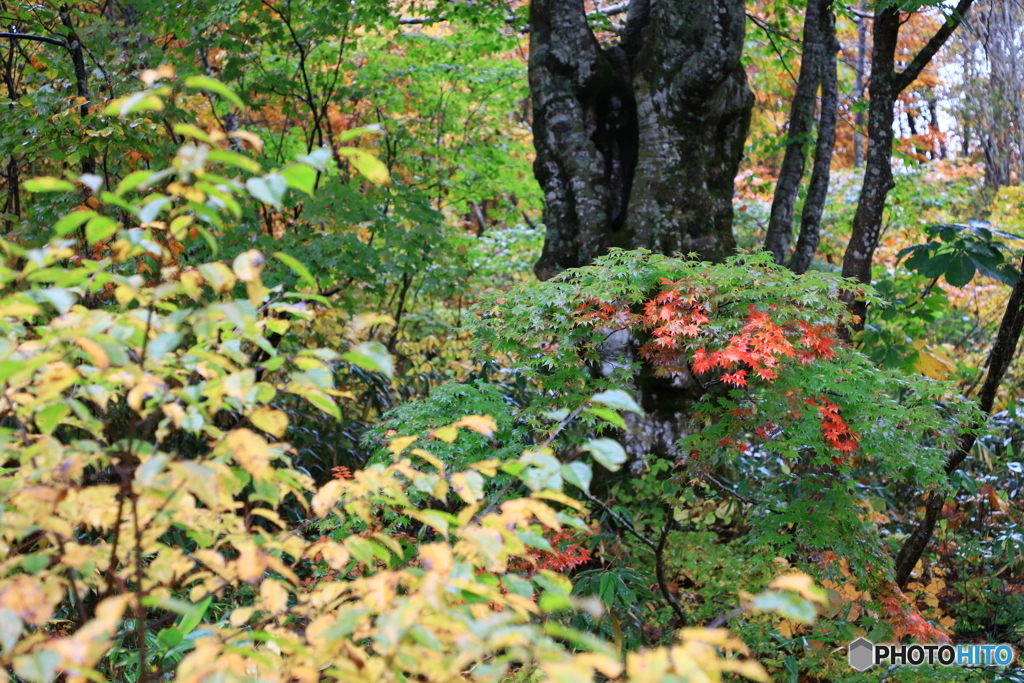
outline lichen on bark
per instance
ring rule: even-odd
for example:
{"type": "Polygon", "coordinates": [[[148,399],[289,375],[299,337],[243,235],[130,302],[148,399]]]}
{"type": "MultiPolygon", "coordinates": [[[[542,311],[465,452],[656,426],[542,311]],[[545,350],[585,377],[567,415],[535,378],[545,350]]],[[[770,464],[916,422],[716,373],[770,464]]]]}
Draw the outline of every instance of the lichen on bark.
{"type": "Polygon", "coordinates": [[[633,0],[619,42],[603,46],[590,30],[582,0],[532,0],[530,78],[534,114],[535,172],[545,194],[546,245],[535,269],[539,278],[549,278],[565,269],[585,265],[610,247],[645,248],[665,254],[692,253],[716,262],[731,254],[735,247],[732,231],[733,184],[748,132],[753,99],[740,59],[743,47],[745,14],[742,0],[711,0],[704,2],[633,0]]]}

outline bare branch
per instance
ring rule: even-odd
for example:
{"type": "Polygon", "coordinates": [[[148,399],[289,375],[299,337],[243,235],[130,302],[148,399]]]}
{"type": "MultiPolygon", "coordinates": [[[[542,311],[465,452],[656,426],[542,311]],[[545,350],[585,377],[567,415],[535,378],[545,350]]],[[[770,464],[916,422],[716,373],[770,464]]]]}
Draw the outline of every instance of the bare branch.
{"type": "Polygon", "coordinates": [[[63,40],[51,37],[13,32],[0,32],[0,38],[7,38],[23,40],[28,40],[47,43],[61,47],[68,47],[66,42],[63,40]]]}

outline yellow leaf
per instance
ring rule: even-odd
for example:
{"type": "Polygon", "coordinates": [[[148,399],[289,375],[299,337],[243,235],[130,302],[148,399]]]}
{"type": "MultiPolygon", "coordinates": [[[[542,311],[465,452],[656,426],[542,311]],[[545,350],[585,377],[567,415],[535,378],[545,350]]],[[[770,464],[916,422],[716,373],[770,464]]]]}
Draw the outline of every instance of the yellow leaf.
{"type": "Polygon", "coordinates": [[[343,570],[348,564],[350,560],[350,554],[342,545],[334,542],[327,542],[320,546],[320,551],[324,560],[330,568],[337,570],[343,570]]]}
{"type": "Polygon", "coordinates": [[[813,579],[807,574],[797,572],[782,575],[774,579],[769,585],[770,588],[778,590],[791,590],[800,594],[805,599],[823,604],[827,604],[827,593],[821,588],[815,585],[813,579]]]}
{"type": "Polygon", "coordinates": [[[93,340],[84,337],[75,339],[75,343],[89,356],[94,366],[104,371],[108,369],[110,365],[109,358],[107,354],[101,346],[93,340]]]}
{"type": "Polygon", "coordinates": [[[458,437],[458,430],[452,426],[448,426],[439,428],[431,432],[434,437],[447,443],[452,443],[458,437]]]}
{"type": "Polygon", "coordinates": [[[57,396],[76,382],[78,378],[78,374],[75,368],[63,362],[53,362],[46,366],[41,374],[36,395],[38,401],[47,401],[57,396]]]}
{"type": "Polygon", "coordinates": [[[123,595],[103,599],[96,607],[95,612],[95,619],[100,622],[111,635],[115,632],[122,616],[128,605],[128,596],[123,595]]]}
{"type": "Polygon", "coordinates": [[[919,353],[915,366],[915,370],[932,379],[943,380],[952,375],[957,369],[956,363],[941,349],[926,346],[924,342],[918,341],[914,346],[918,349],[919,353]]]}
{"type": "Polygon", "coordinates": [[[436,468],[439,472],[443,474],[445,470],[445,467],[442,461],[432,454],[422,449],[416,448],[411,451],[411,454],[421,458],[436,468]]]}
{"type": "Polygon", "coordinates": [[[249,250],[238,255],[233,262],[233,270],[238,279],[244,282],[251,282],[256,281],[259,277],[264,265],[264,258],[261,252],[257,250],[249,250]]]}
{"type": "Polygon", "coordinates": [[[262,608],[271,614],[278,614],[282,612],[286,609],[288,602],[288,590],[279,582],[272,579],[268,579],[261,584],[260,591],[260,597],[263,604],[262,608]]]}
{"type": "Polygon", "coordinates": [[[373,183],[378,184],[386,184],[390,182],[390,176],[387,166],[371,153],[352,147],[341,147],[336,150],[339,155],[347,158],[353,167],[373,183]]]}
{"type": "Polygon", "coordinates": [[[473,463],[468,466],[473,469],[481,472],[484,476],[493,477],[497,475],[497,469],[501,464],[500,460],[493,458],[473,463]]]}
{"type": "Polygon", "coordinates": [[[490,415],[469,415],[461,418],[452,424],[453,427],[462,427],[479,433],[488,437],[492,436],[497,429],[496,421],[490,415]]]}
{"type": "Polygon", "coordinates": [[[268,442],[261,436],[245,428],[241,428],[229,433],[226,440],[235,460],[253,477],[260,480],[264,479],[270,469],[270,454],[268,442]]]}
{"type": "Polygon", "coordinates": [[[288,418],[285,412],[266,407],[261,407],[254,412],[250,417],[250,421],[258,428],[267,433],[277,438],[283,438],[288,425],[288,418]]]}
{"type": "Polygon", "coordinates": [[[403,436],[392,439],[387,447],[396,457],[409,447],[419,437],[415,435],[410,436],[403,436]]]}
{"type": "Polygon", "coordinates": [[[330,481],[326,484],[314,495],[311,503],[313,512],[319,517],[325,517],[330,510],[338,503],[344,490],[345,486],[344,481],[335,479],[330,481]]]}
{"type": "Polygon", "coordinates": [[[268,557],[254,545],[247,545],[240,550],[236,565],[239,579],[254,585],[258,584],[262,578],[268,566],[268,557]]]}
{"type": "Polygon", "coordinates": [[[484,479],[479,473],[472,471],[467,472],[458,472],[451,477],[451,486],[453,491],[465,502],[472,505],[483,499],[484,479]]]}
{"type": "Polygon", "coordinates": [[[242,607],[232,611],[229,618],[229,622],[233,627],[238,628],[246,624],[252,616],[255,610],[251,607],[242,607]]]}
{"type": "Polygon", "coordinates": [[[183,407],[175,402],[161,406],[161,409],[165,416],[171,419],[175,426],[175,427],[180,428],[186,417],[186,413],[183,407]]]}

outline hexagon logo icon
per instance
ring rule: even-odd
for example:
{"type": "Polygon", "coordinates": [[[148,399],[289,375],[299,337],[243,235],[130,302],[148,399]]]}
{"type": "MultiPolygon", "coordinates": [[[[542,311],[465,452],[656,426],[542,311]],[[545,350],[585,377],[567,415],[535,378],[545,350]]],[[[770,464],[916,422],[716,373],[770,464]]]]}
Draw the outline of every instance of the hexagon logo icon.
{"type": "Polygon", "coordinates": [[[874,644],[863,638],[859,638],[849,644],[848,651],[848,660],[850,667],[859,672],[865,671],[874,665],[874,644]]]}

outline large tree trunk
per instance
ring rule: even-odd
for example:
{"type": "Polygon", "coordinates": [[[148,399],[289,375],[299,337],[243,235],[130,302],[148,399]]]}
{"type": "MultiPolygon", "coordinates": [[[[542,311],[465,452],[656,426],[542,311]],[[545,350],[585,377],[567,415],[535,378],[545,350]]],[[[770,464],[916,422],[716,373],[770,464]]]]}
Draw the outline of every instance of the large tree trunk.
{"type": "MultiPolygon", "coordinates": [[[[885,205],[888,193],[894,185],[891,164],[893,141],[894,106],[899,94],[913,82],[961,22],[974,0],[960,0],[944,24],[903,71],[896,71],[896,50],[903,19],[898,9],[890,6],[875,13],[871,75],[869,88],[868,149],[865,174],[850,239],[844,258],[842,275],[865,284],[870,284],[874,253],[879,243],[885,205]]],[[[866,313],[866,304],[851,291],[844,295],[851,310],[860,319],[854,329],[862,329],[866,313]]]]}
{"type": "Polygon", "coordinates": [[[721,260],[736,247],[731,231],[733,184],[747,135],[753,100],[740,60],[744,38],[745,7],[741,0],[711,0],[700,2],[633,0],[620,45],[602,47],[588,26],[582,0],[532,0],[531,11],[530,82],[534,108],[535,172],[545,194],[544,220],[547,230],[544,251],[534,270],[544,280],[565,269],[584,265],[611,247],[645,248],[664,253],[697,253],[702,259],[721,260]]]}
{"type": "MultiPolygon", "coordinates": [[[[749,127],[753,98],[740,60],[744,41],[745,10],[743,0],[632,0],[619,45],[602,46],[590,30],[582,0],[532,0],[531,7],[530,81],[534,114],[535,173],[545,194],[544,220],[547,230],[543,253],[534,270],[544,280],[568,268],[583,266],[611,247],[645,248],[662,253],[695,253],[705,260],[721,261],[735,249],[732,228],[734,183],[749,127]]],[[[636,377],[638,398],[647,415],[631,425],[625,448],[635,458],[650,453],[672,457],[682,424],[701,394],[696,383],[656,377],[647,367],[636,377]]],[[[612,335],[604,352],[629,358],[636,342],[627,334],[612,335]]]]}

